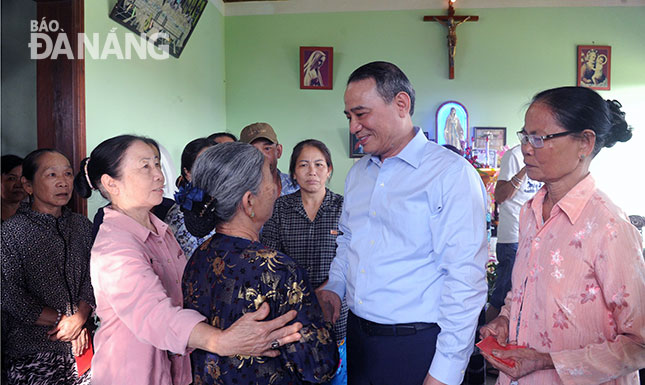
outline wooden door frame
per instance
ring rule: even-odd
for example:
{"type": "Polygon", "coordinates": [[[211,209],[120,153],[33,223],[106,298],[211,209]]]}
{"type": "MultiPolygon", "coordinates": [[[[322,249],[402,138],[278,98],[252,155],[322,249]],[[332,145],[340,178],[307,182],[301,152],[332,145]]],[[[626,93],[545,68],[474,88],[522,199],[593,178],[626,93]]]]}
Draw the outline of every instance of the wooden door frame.
{"type": "MultiPolygon", "coordinates": [[[[37,60],[37,140],[38,148],[54,148],[60,151],[70,159],[76,173],[81,161],[86,155],[85,85],[84,59],[79,57],[76,47],[79,34],[84,32],[84,0],[66,0],[54,1],[38,1],[37,8],[37,20],[57,20],[62,31],[48,32],[54,43],[58,33],[65,33],[75,54],[74,60],[61,55],[53,60],[49,58],[37,60]]],[[[87,216],[87,202],[74,193],[69,205],[74,211],[87,216]]]]}

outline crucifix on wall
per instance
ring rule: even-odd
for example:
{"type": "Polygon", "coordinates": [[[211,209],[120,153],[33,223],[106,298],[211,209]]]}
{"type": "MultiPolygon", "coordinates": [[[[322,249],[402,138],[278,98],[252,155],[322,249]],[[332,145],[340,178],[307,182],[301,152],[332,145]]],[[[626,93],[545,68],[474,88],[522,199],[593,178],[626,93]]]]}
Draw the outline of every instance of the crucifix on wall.
{"type": "Polygon", "coordinates": [[[439,22],[448,28],[447,40],[449,61],[449,79],[454,79],[454,59],[457,41],[456,28],[461,24],[468,21],[477,22],[480,16],[455,16],[455,12],[453,4],[456,0],[449,0],[448,16],[424,16],[423,20],[428,21],[439,22]]]}

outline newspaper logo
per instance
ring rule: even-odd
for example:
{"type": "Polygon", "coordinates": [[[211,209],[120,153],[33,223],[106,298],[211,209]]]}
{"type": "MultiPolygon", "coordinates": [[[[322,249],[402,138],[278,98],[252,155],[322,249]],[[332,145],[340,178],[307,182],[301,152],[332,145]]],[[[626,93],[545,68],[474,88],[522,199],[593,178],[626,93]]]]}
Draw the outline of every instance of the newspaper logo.
{"type": "Polygon", "coordinates": [[[30,41],[27,45],[30,49],[30,59],[37,60],[49,58],[54,60],[63,57],[70,59],[84,59],[86,52],[88,57],[95,60],[105,60],[112,57],[121,60],[129,60],[133,57],[133,53],[140,59],[165,60],[169,58],[169,43],[168,34],[164,32],[156,32],[147,36],[144,32],[139,35],[129,32],[125,32],[125,42],[122,46],[116,33],[116,28],[112,28],[107,34],[94,33],[90,35],[83,33],[77,33],[76,47],[72,47],[68,35],[61,27],[57,20],[48,21],[44,18],[40,21],[31,19],[30,26],[30,41]],[[151,44],[148,40],[155,43],[156,45],[151,44]]]}

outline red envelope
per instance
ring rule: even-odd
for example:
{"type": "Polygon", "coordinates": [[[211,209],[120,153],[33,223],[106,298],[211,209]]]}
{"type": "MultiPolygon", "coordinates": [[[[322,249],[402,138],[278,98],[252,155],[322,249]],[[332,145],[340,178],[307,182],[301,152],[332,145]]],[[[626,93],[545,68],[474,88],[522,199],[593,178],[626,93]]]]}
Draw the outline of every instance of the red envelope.
{"type": "Polygon", "coordinates": [[[79,378],[86,372],[90,369],[93,356],[93,348],[91,338],[88,343],[88,347],[83,354],[79,356],[75,356],[77,367],[78,374],[79,378]]]}
{"type": "Polygon", "coordinates": [[[505,351],[526,348],[526,346],[517,345],[513,345],[509,344],[505,346],[500,345],[497,341],[495,337],[491,335],[476,344],[479,349],[491,356],[496,360],[507,366],[511,367],[515,367],[515,361],[511,359],[504,359],[493,356],[492,350],[501,350],[505,351]]]}

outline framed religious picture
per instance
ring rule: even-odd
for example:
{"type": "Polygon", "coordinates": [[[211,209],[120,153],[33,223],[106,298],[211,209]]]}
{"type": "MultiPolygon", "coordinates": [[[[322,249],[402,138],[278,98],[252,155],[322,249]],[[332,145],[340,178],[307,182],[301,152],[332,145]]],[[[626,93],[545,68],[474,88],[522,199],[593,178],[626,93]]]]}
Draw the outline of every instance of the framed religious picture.
{"type": "Polygon", "coordinates": [[[485,149],[500,151],[506,144],[506,127],[473,127],[472,148],[485,149]]]}
{"type": "Polygon", "coordinates": [[[109,17],[138,35],[145,34],[146,38],[162,49],[167,46],[169,54],[175,57],[179,58],[189,39],[209,0],[174,1],[158,0],[117,0],[115,5],[111,12],[109,17]]]}
{"type": "Polygon", "coordinates": [[[487,168],[497,168],[499,161],[496,150],[490,149],[489,148],[488,153],[485,148],[473,148],[472,153],[473,157],[476,157],[476,161],[480,164],[487,168]]]}
{"type": "Polygon", "coordinates": [[[332,89],[333,83],[333,47],[300,47],[300,89],[332,89]]]}
{"type": "Polygon", "coordinates": [[[468,113],[465,107],[460,103],[456,101],[447,101],[438,108],[436,115],[436,127],[435,138],[437,143],[441,145],[452,145],[462,152],[468,145],[468,113]]]}
{"type": "Polygon", "coordinates": [[[362,145],[359,144],[357,139],[355,135],[350,132],[349,137],[349,154],[350,158],[358,158],[362,157],[366,154],[363,149],[362,145]]]}
{"type": "Polygon", "coordinates": [[[577,85],[591,88],[595,90],[610,90],[611,51],[611,46],[595,46],[587,45],[587,46],[577,46],[577,85]]]}

